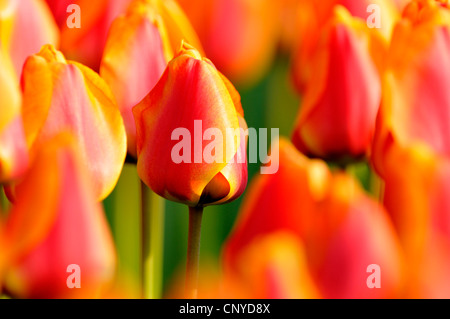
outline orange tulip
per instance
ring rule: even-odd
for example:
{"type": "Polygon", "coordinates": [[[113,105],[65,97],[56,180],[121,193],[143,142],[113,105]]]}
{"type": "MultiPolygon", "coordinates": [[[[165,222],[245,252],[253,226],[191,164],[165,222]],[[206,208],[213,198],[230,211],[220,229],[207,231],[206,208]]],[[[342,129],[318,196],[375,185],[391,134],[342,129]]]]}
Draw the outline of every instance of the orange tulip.
{"type": "Polygon", "coordinates": [[[0,97],[1,95],[0,107],[0,184],[10,181],[18,177],[24,172],[27,167],[28,161],[28,153],[23,128],[21,113],[21,96],[20,92],[11,62],[6,54],[4,54],[0,43],[0,97]]]}
{"type": "Polygon", "coordinates": [[[377,32],[387,41],[390,40],[393,28],[396,22],[399,18],[399,12],[392,0],[333,0],[319,1],[299,0],[296,10],[297,14],[297,42],[294,50],[293,67],[293,77],[295,86],[300,93],[303,93],[310,82],[312,81],[317,68],[314,62],[318,54],[317,50],[320,50],[321,40],[324,35],[325,30],[338,5],[345,7],[353,17],[362,19],[365,24],[374,12],[369,6],[372,5],[377,5],[380,10],[378,17],[380,21],[380,29],[375,28],[371,30],[377,32]]]}
{"type": "Polygon", "coordinates": [[[4,228],[4,241],[7,252],[2,251],[7,258],[8,264],[5,280],[7,289],[15,296],[23,298],[69,298],[80,297],[87,298],[96,297],[113,278],[115,266],[115,254],[112,239],[101,206],[93,195],[93,190],[78,154],[77,144],[70,134],[62,134],[54,138],[41,147],[26,177],[16,188],[16,200],[4,228]],[[76,279],[71,279],[70,265],[78,265],[81,288],[70,288],[68,283],[76,283],[76,279]]]}
{"type": "Polygon", "coordinates": [[[233,81],[242,85],[251,85],[262,78],[271,63],[277,48],[279,31],[277,16],[280,7],[276,1],[266,0],[255,1],[251,0],[180,0],[180,4],[193,24],[205,49],[206,55],[214,61],[218,69],[233,81]]]}
{"type": "Polygon", "coordinates": [[[376,31],[370,30],[362,20],[351,17],[345,7],[337,6],[335,12],[335,17],[330,23],[314,64],[316,72],[309,82],[305,93],[293,136],[293,140],[298,149],[306,154],[320,157],[339,160],[346,157],[357,157],[364,156],[371,143],[381,96],[380,80],[378,71],[380,52],[374,49],[384,50],[384,42],[376,31]]]}
{"type": "Polygon", "coordinates": [[[405,251],[408,265],[408,284],[407,289],[408,297],[417,298],[450,298],[450,290],[448,283],[450,279],[450,185],[450,159],[437,157],[430,148],[424,145],[418,145],[407,150],[394,150],[388,154],[386,160],[390,160],[392,164],[386,170],[384,199],[385,205],[392,217],[405,251]]]}
{"type": "Polygon", "coordinates": [[[25,63],[22,80],[23,98],[23,114],[25,133],[28,145],[34,149],[38,148],[47,138],[66,130],[72,131],[80,145],[81,155],[94,183],[94,190],[96,199],[103,199],[112,191],[119,177],[126,155],[126,135],[121,116],[115,101],[109,88],[99,75],[88,68],[75,62],[66,61],[63,55],[51,46],[44,46],[39,54],[31,56],[25,63]]]}
{"type": "Polygon", "coordinates": [[[450,10],[435,1],[414,1],[405,9],[404,18],[396,27],[388,55],[386,70],[383,80],[383,95],[375,133],[373,152],[372,156],[375,167],[380,174],[385,175],[386,166],[390,165],[386,155],[392,148],[408,148],[418,143],[426,143],[439,155],[450,157],[450,95],[447,85],[450,81],[450,10]]]}
{"type": "Polygon", "coordinates": [[[43,45],[50,44],[58,46],[59,40],[59,35],[58,28],[47,5],[44,0],[2,0],[0,3],[0,39],[6,51],[10,53],[18,79],[21,74],[23,65],[27,57],[38,52],[43,45]]]}
{"type": "Polygon", "coordinates": [[[125,11],[131,0],[97,0],[93,1],[89,0],[79,0],[75,2],[72,0],[46,0],[51,9],[60,29],[61,39],[61,50],[69,59],[77,61],[86,65],[95,70],[98,70],[110,26],[115,18],[125,11]],[[69,5],[74,4],[79,6],[79,16],[80,28],[74,27],[70,24],[75,21],[76,16],[70,16],[78,13],[76,10],[68,10],[69,5]]]}
{"type": "MultiPolygon", "coordinates": [[[[248,246],[255,245],[263,238],[282,232],[295,237],[301,244],[297,248],[304,246],[304,258],[311,277],[311,283],[304,286],[305,280],[292,280],[285,288],[284,292],[299,290],[312,291],[311,286],[316,287],[320,296],[327,298],[383,298],[396,296],[401,283],[401,253],[396,235],[389,219],[384,209],[365,195],[351,178],[341,173],[332,174],[323,162],[316,160],[309,160],[295,150],[294,146],[285,140],[280,140],[279,146],[272,146],[280,148],[279,171],[273,175],[260,175],[251,185],[248,191],[235,226],[226,244],[223,257],[226,272],[244,274],[246,265],[241,260],[251,261],[242,257],[248,246]],[[380,289],[370,289],[367,285],[368,276],[367,269],[372,264],[379,265],[382,272],[380,289]]],[[[260,285],[268,285],[267,280],[270,284],[271,276],[259,276],[260,285]]],[[[304,267],[298,267],[301,274],[308,274],[304,267]]],[[[300,253],[295,260],[300,261],[300,253]]],[[[296,251],[288,248],[287,252],[296,251]]]]}
{"type": "Polygon", "coordinates": [[[136,121],[137,135],[138,173],[141,179],[156,193],[168,199],[184,203],[190,206],[203,206],[222,203],[235,199],[243,192],[247,182],[246,149],[246,139],[243,131],[246,127],[239,95],[230,82],[222,76],[208,59],[202,58],[199,51],[184,43],[182,48],[168,66],[161,78],[152,91],[133,110],[136,121]],[[214,147],[202,139],[213,139],[214,147]],[[213,153],[212,159],[204,157],[213,153]],[[211,130],[217,130],[210,136],[211,130]]]}
{"type": "Polygon", "coordinates": [[[168,63],[173,57],[174,50],[178,50],[183,39],[194,45],[198,42],[197,37],[193,32],[191,27],[175,2],[167,1],[134,0],[131,4],[126,15],[117,18],[111,28],[100,68],[100,74],[110,86],[117,100],[126,127],[128,144],[128,153],[136,158],[136,128],[132,108],[142,100],[153,88],[163,73],[168,63]],[[178,14],[182,15],[180,20],[178,14]],[[177,25],[173,25],[176,21],[177,25]]]}

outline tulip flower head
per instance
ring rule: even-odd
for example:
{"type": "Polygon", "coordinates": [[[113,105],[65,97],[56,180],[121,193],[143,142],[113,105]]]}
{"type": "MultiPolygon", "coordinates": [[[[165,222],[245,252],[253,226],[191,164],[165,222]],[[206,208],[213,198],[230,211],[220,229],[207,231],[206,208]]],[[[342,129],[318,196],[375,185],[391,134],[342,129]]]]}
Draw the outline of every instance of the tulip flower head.
{"type": "MultiPolygon", "coordinates": [[[[278,291],[280,296],[288,295],[295,298],[318,295],[327,298],[383,298],[396,296],[402,283],[402,258],[399,242],[389,217],[384,209],[365,194],[353,179],[342,173],[331,173],[323,161],[317,160],[310,160],[298,152],[291,143],[285,140],[280,140],[280,147],[279,171],[272,175],[259,175],[251,184],[245,198],[236,224],[225,245],[223,259],[225,271],[239,277],[244,281],[251,276],[245,266],[251,262],[255,265],[252,269],[265,269],[267,263],[274,266],[268,269],[275,272],[294,271],[288,267],[293,264],[302,265],[289,277],[299,279],[286,282],[281,275],[275,283],[269,282],[275,277],[259,275],[259,287],[276,286],[285,288],[278,291]],[[288,247],[296,246],[296,248],[286,249],[280,248],[283,236],[278,236],[279,254],[275,253],[271,262],[268,254],[257,259],[255,251],[251,258],[245,256],[251,247],[271,247],[267,238],[281,232],[290,236],[288,247]],[[380,289],[370,289],[367,284],[368,275],[367,270],[371,264],[378,264],[383,271],[383,284],[380,289]],[[307,276],[306,280],[300,277],[307,276]]],[[[268,298],[273,291],[268,289],[268,295],[259,297],[268,298]]],[[[272,250],[264,248],[265,253],[272,250]]]]}
{"type": "Polygon", "coordinates": [[[136,157],[136,129],[132,109],[137,104],[151,91],[163,73],[168,63],[173,57],[173,53],[179,46],[183,39],[190,43],[199,43],[196,36],[189,24],[177,5],[171,1],[134,0],[130,5],[126,14],[116,19],[110,30],[100,69],[100,74],[110,86],[117,100],[123,118],[127,133],[128,152],[131,156],[136,157]],[[172,47],[175,42],[177,47],[172,47]]]}
{"type": "MultiPolygon", "coordinates": [[[[204,206],[223,203],[237,198],[243,191],[247,183],[246,148],[246,140],[243,131],[246,127],[239,95],[231,84],[214,66],[208,59],[202,57],[200,53],[185,42],[176,56],[169,63],[163,75],[152,91],[133,110],[136,122],[137,134],[138,173],[142,180],[156,193],[170,200],[184,203],[190,206],[204,206]],[[209,129],[218,129],[222,135],[222,141],[215,136],[213,151],[210,144],[203,141],[203,137],[208,135],[209,129]],[[214,161],[204,161],[208,149],[210,154],[215,152],[214,161]]],[[[210,135],[209,140],[214,138],[210,135]]]]}
{"type": "Polygon", "coordinates": [[[318,54],[319,47],[328,24],[333,17],[336,9],[339,6],[346,8],[352,17],[360,19],[368,26],[372,14],[375,14],[377,26],[371,30],[377,33],[387,42],[390,41],[394,26],[400,17],[400,13],[394,4],[392,0],[330,0],[320,1],[298,0],[296,11],[297,25],[296,29],[297,37],[296,46],[293,53],[293,68],[292,66],[294,85],[300,93],[304,93],[313,76],[317,69],[314,60],[318,54]],[[375,12],[372,11],[372,7],[376,8],[375,12]]]}
{"type": "Polygon", "coordinates": [[[81,155],[94,182],[95,196],[99,199],[105,198],[113,189],[118,179],[124,163],[126,154],[126,134],[121,116],[114,98],[109,88],[99,75],[90,69],[76,62],[67,61],[62,54],[51,46],[44,46],[39,53],[28,58],[25,64],[22,77],[24,129],[28,145],[31,149],[36,149],[47,139],[63,131],[72,131],[80,145],[81,155]]]}
{"type": "Polygon", "coordinates": [[[344,7],[338,6],[335,11],[335,18],[331,21],[327,30],[327,34],[316,57],[315,66],[316,71],[308,85],[302,104],[293,135],[293,141],[299,150],[306,154],[323,158],[339,160],[345,157],[357,157],[364,156],[371,143],[381,96],[381,88],[377,55],[383,50],[384,42],[377,32],[367,28],[366,24],[359,19],[351,17],[344,7]]]}

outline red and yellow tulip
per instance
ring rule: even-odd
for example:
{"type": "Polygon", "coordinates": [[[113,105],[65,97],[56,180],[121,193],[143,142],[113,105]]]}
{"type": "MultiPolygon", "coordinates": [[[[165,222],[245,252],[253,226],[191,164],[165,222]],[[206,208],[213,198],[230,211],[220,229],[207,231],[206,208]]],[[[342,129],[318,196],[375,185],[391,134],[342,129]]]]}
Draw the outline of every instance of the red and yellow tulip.
{"type": "Polygon", "coordinates": [[[247,181],[246,148],[246,139],[243,133],[246,127],[239,95],[232,85],[215,67],[208,59],[202,57],[199,51],[184,43],[182,48],[170,62],[161,78],[154,88],[133,110],[136,121],[137,135],[138,173],[142,180],[156,193],[168,199],[184,203],[190,206],[203,206],[222,203],[235,199],[243,192],[247,181]],[[223,138],[215,148],[215,159],[210,163],[204,160],[204,152],[208,145],[203,139],[209,128],[220,130],[223,138]],[[180,142],[187,146],[182,153],[183,160],[178,163],[173,159],[173,154],[180,142]],[[179,143],[173,139],[176,128],[188,133],[179,143]],[[199,122],[201,127],[196,126],[199,122]]]}
{"type": "MultiPolygon", "coordinates": [[[[283,231],[301,243],[294,244],[296,240],[289,240],[297,249],[285,249],[285,253],[298,251],[293,255],[283,255],[279,244],[281,256],[273,255],[279,264],[292,273],[292,278],[300,279],[299,274],[311,277],[307,280],[281,280],[281,287],[285,287],[278,296],[304,297],[304,294],[292,295],[288,291],[307,291],[314,298],[316,289],[319,295],[326,298],[378,298],[395,297],[402,283],[402,256],[400,246],[392,224],[384,209],[362,192],[354,180],[341,173],[331,173],[323,162],[316,160],[308,160],[302,155],[287,141],[281,139],[280,144],[279,172],[273,175],[261,175],[252,183],[245,198],[234,229],[226,244],[224,254],[224,263],[226,271],[250,278],[246,265],[251,261],[242,257],[247,247],[264,245],[258,241],[283,231]],[[367,267],[372,264],[378,264],[383,271],[383,284],[380,289],[369,289],[366,284],[368,275],[367,267]],[[283,258],[292,258],[298,264],[304,257],[306,265],[288,269],[292,262],[283,262],[283,258]]],[[[271,276],[261,276],[254,282],[259,283],[259,291],[264,291],[271,293],[278,290],[262,290],[264,285],[274,287],[271,276]]]]}
{"type": "Polygon", "coordinates": [[[297,16],[297,36],[296,47],[293,54],[293,77],[295,86],[300,93],[304,93],[306,86],[312,81],[316,68],[313,62],[319,54],[318,51],[327,26],[333,18],[337,6],[342,6],[346,8],[352,17],[361,19],[365,23],[372,13],[368,11],[369,5],[377,5],[380,10],[378,18],[380,19],[381,25],[380,29],[375,28],[371,30],[377,32],[385,41],[389,41],[395,24],[399,18],[399,12],[392,0],[333,0],[319,1],[299,0],[296,8],[297,16]]]}
{"type": "Polygon", "coordinates": [[[39,53],[28,58],[24,67],[22,79],[24,128],[28,146],[34,150],[39,148],[46,139],[63,131],[69,130],[76,136],[84,163],[94,183],[94,191],[96,199],[103,199],[112,191],[118,179],[124,163],[126,154],[126,134],[121,116],[114,98],[107,84],[92,70],[76,62],[67,61],[62,54],[51,46],[44,46],[39,53]]]}
{"type": "Polygon", "coordinates": [[[334,18],[330,22],[315,57],[313,65],[315,72],[307,86],[293,136],[293,141],[299,150],[306,154],[329,159],[340,159],[346,157],[357,157],[364,156],[371,144],[377,114],[381,97],[381,88],[379,72],[385,44],[378,32],[367,28],[365,22],[360,19],[352,17],[344,7],[337,5],[334,18]]]}
{"type": "Polygon", "coordinates": [[[173,58],[174,52],[180,48],[182,39],[195,46],[199,44],[198,39],[188,21],[176,3],[172,1],[160,1],[136,0],[131,3],[126,14],[116,19],[110,30],[100,69],[100,74],[110,86],[117,100],[126,127],[128,144],[128,153],[136,158],[136,128],[132,110],[153,88],[163,73],[169,61],[173,58]]]}
{"type": "Polygon", "coordinates": [[[115,267],[115,255],[113,243],[101,205],[96,198],[82,159],[78,155],[78,142],[69,134],[61,134],[47,142],[40,148],[25,178],[16,188],[16,201],[4,226],[3,240],[6,251],[2,251],[3,256],[7,256],[6,278],[6,287],[15,296],[23,298],[88,298],[97,297],[113,278],[115,267]],[[77,289],[70,289],[67,284],[69,274],[68,265],[79,265],[80,272],[81,287],[77,289]]]}

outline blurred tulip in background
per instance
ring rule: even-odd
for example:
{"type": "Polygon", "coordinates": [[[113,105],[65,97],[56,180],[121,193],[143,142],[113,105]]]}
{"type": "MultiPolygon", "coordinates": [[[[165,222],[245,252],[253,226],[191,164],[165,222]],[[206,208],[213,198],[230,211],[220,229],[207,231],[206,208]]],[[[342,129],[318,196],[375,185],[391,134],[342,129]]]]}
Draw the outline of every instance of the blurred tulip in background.
{"type": "Polygon", "coordinates": [[[6,250],[2,252],[8,261],[6,268],[6,288],[13,296],[23,298],[88,298],[99,297],[101,293],[113,279],[115,267],[115,254],[112,238],[101,206],[95,197],[93,187],[80,157],[76,141],[70,134],[61,134],[47,142],[40,148],[25,178],[16,188],[16,201],[4,226],[3,239],[6,250]],[[82,281],[81,288],[71,290],[67,283],[69,275],[68,266],[73,264],[79,266],[81,270],[80,277],[82,281]]]}
{"type": "Polygon", "coordinates": [[[307,85],[293,135],[293,141],[299,150],[306,154],[323,158],[339,160],[346,157],[352,158],[364,156],[371,144],[377,112],[381,98],[380,69],[380,61],[384,54],[385,44],[378,32],[368,28],[365,22],[360,19],[352,17],[344,7],[336,6],[334,17],[329,23],[315,56],[315,60],[312,64],[315,71],[307,85]]]}
{"type": "Polygon", "coordinates": [[[117,18],[111,26],[100,69],[100,74],[110,86],[117,100],[126,127],[128,144],[128,153],[136,158],[136,127],[132,112],[132,108],[142,100],[153,88],[163,73],[168,63],[173,57],[174,53],[180,48],[183,40],[195,46],[199,45],[198,39],[188,21],[174,1],[160,1],[136,0],[131,3],[126,14],[117,18]]]}

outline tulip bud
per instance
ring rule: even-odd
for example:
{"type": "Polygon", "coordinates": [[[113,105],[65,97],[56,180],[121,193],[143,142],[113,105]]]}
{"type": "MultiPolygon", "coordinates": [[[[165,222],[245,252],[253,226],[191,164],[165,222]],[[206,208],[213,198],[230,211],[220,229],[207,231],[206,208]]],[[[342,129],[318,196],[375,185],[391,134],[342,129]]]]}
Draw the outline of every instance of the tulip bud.
{"type": "Polygon", "coordinates": [[[4,238],[7,249],[8,263],[5,280],[7,289],[15,296],[23,298],[95,298],[113,278],[115,266],[115,255],[113,243],[101,205],[93,195],[93,190],[82,164],[82,160],[78,155],[79,151],[74,138],[68,134],[61,134],[46,143],[39,150],[31,167],[24,180],[16,188],[16,200],[4,228],[4,238]]]}
{"type": "Polygon", "coordinates": [[[367,28],[364,22],[359,19],[351,17],[345,8],[338,6],[335,12],[335,18],[331,21],[316,57],[314,65],[316,72],[309,82],[305,93],[293,136],[293,141],[297,148],[305,154],[330,159],[341,160],[347,157],[357,157],[364,156],[372,140],[376,117],[381,97],[380,82],[376,55],[381,53],[373,48],[383,49],[383,41],[377,32],[367,28]]]}
{"type": "Polygon", "coordinates": [[[0,184],[10,181],[18,177],[24,172],[27,167],[28,161],[28,155],[23,128],[21,113],[21,96],[20,92],[11,62],[3,51],[0,44],[0,97],[1,95],[0,107],[0,184]]]}
{"type": "Polygon", "coordinates": [[[38,52],[43,45],[48,44],[58,46],[59,40],[59,32],[56,24],[47,5],[44,0],[3,0],[0,4],[0,39],[6,51],[10,53],[18,79],[21,74],[23,65],[27,57],[38,52]]]}
{"type": "MultiPolygon", "coordinates": [[[[272,175],[260,175],[249,187],[235,226],[225,246],[223,258],[225,271],[242,275],[245,267],[239,263],[245,251],[261,239],[282,232],[289,234],[301,242],[304,249],[305,261],[314,285],[320,295],[326,298],[384,298],[397,296],[401,283],[402,257],[399,244],[390,220],[384,209],[364,194],[354,180],[342,173],[331,174],[323,161],[309,160],[302,155],[286,140],[280,140],[280,144],[271,146],[280,148],[279,171],[272,175]],[[377,264],[382,270],[382,283],[380,289],[370,289],[366,282],[370,274],[366,271],[371,264],[377,264]]],[[[290,283],[298,289],[305,289],[304,280],[290,283]]],[[[273,278],[269,276],[258,276],[261,282],[266,280],[267,286],[273,278]]]]}
{"type": "Polygon", "coordinates": [[[383,95],[375,133],[372,157],[376,169],[383,177],[387,166],[391,164],[387,160],[387,154],[393,148],[407,148],[418,143],[425,143],[437,154],[450,157],[450,133],[449,129],[450,97],[448,87],[450,80],[450,10],[435,1],[414,1],[405,10],[403,19],[396,27],[387,59],[386,68],[383,79],[383,95]]]}
{"type": "Polygon", "coordinates": [[[61,53],[50,46],[44,46],[39,54],[31,56],[25,64],[22,78],[24,127],[28,145],[35,150],[48,138],[63,131],[70,130],[75,136],[80,146],[81,155],[94,183],[94,191],[96,199],[103,199],[112,191],[119,177],[126,155],[126,135],[121,116],[114,98],[105,82],[94,72],[88,68],[75,62],[67,61],[61,53]]]}
{"type": "Polygon", "coordinates": [[[235,199],[244,191],[247,179],[245,124],[239,95],[229,81],[221,75],[209,60],[201,57],[199,52],[187,44],[183,44],[182,48],[168,66],[161,78],[152,91],[132,110],[136,121],[137,135],[138,173],[141,179],[156,193],[170,200],[181,202],[191,206],[203,206],[222,203],[235,199]],[[204,140],[213,140],[209,144],[204,140]]]}
{"type": "Polygon", "coordinates": [[[231,79],[232,83],[249,86],[260,80],[270,66],[277,49],[279,32],[277,17],[279,6],[277,1],[265,0],[181,0],[180,3],[193,24],[205,49],[206,55],[214,61],[218,69],[231,79]]]}
{"type": "Polygon", "coordinates": [[[100,74],[110,86],[117,100],[125,125],[127,133],[128,153],[136,158],[136,129],[132,109],[137,104],[151,91],[163,73],[168,63],[173,57],[173,49],[178,49],[184,37],[191,44],[198,42],[195,34],[188,32],[192,28],[188,23],[187,19],[182,16],[180,21],[171,15],[173,11],[179,10],[178,6],[170,1],[161,1],[136,0],[131,3],[126,15],[116,19],[110,30],[101,65],[100,74]],[[172,47],[172,43],[176,43],[176,47],[172,47]],[[173,26],[176,20],[177,25],[173,26]]]}

